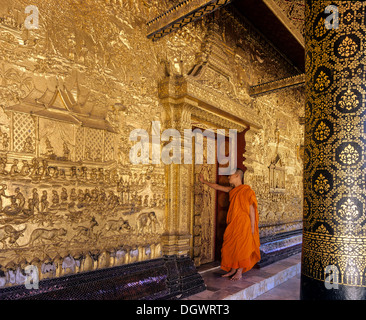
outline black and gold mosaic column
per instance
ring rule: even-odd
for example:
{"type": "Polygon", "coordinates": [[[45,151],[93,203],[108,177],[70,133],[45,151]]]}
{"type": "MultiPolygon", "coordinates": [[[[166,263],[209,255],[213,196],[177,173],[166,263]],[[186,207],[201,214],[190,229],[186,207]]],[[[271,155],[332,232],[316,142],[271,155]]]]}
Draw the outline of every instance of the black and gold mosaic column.
{"type": "Polygon", "coordinates": [[[307,89],[305,148],[304,186],[304,215],[301,290],[301,299],[366,299],[366,154],[366,1],[341,1],[307,0],[306,7],[306,84],[307,89]],[[337,10],[326,13],[325,9],[330,5],[336,6],[337,10]],[[334,18],[339,13],[338,27],[336,21],[328,18],[332,13],[334,18]],[[331,29],[326,28],[326,21],[330,22],[331,29]]]}

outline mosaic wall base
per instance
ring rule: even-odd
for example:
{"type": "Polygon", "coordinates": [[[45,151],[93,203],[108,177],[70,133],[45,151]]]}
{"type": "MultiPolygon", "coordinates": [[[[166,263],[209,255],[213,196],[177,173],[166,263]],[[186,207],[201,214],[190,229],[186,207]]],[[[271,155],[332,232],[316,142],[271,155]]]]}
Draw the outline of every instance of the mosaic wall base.
{"type": "Polygon", "coordinates": [[[261,259],[256,266],[263,267],[272,263],[286,258],[290,256],[301,252],[302,244],[302,230],[293,231],[277,234],[273,236],[265,237],[260,239],[261,241],[260,252],[261,250],[261,259]]]}
{"type": "Polygon", "coordinates": [[[202,278],[197,272],[190,258],[184,257],[171,256],[163,258],[135,263],[127,265],[79,274],[75,274],[47,280],[40,281],[39,285],[39,289],[26,289],[24,285],[20,286],[16,286],[0,289],[0,300],[136,300],[177,299],[186,297],[205,290],[205,286],[202,278]]]}

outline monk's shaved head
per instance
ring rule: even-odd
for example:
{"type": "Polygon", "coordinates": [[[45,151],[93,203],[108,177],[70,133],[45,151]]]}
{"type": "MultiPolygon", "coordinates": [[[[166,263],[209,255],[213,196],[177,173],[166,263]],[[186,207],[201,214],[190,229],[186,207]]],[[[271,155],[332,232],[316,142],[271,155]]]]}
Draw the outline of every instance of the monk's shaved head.
{"type": "Polygon", "coordinates": [[[236,169],[229,177],[228,175],[229,181],[229,183],[236,186],[242,184],[244,184],[244,171],[242,169],[238,168],[236,168],[236,169]]]}
{"type": "Polygon", "coordinates": [[[233,176],[238,175],[241,182],[242,183],[244,183],[244,171],[242,169],[238,168],[236,168],[236,170],[233,174],[233,176]]]}
{"type": "Polygon", "coordinates": [[[238,168],[237,169],[235,173],[235,174],[239,174],[240,179],[243,184],[244,182],[244,171],[242,169],[238,168]]]}

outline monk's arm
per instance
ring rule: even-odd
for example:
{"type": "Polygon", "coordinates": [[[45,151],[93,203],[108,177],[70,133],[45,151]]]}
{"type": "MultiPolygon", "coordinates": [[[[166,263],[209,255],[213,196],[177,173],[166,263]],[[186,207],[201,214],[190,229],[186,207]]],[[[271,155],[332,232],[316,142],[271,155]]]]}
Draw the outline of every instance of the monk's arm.
{"type": "Polygon", "coordinates": [[[251,226],[252,234],[254,234],[255,222],[255,209],[253,205],[250,205],[250,213],[249,211],[250,216],[251,226]]]}
{"type": "Polygon", "coordinates": [[[232,188],[231,186],[223,186],[215,183],[211,183],[203,179],[203,175],[201,174],[200,173],[199,179],[201,183],[203,183],[216,190],[225,192],[229,192],[233,189],[232,188]]]}

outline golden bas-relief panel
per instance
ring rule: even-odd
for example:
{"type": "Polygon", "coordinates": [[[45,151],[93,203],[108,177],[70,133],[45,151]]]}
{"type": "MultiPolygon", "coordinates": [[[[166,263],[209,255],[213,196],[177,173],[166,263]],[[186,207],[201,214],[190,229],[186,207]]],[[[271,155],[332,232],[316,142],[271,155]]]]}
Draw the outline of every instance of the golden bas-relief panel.
{"type": "MultiPolygon", "coordinates": [[[[39,267],[42,272],[42,277],[55,276],[76,270],[85,271],[159,257],[161,253],[160,242],[158,235],[162,231],[161,218],[164,206],[163,191],[163,173],[150,167],[127,170],[118,164],[116,152],[119,128],[113,126],[103,118],[91,118],[75,111],[77,104],[68,104],[69,92],[56,89],[55,92],[40,93],[39,97],[33,92],[18,104],[1,110],[2,123],[1,168],[0,234],[1,250],[0,264],[5,268],[30,263],[39,267]]],[[[8,268],[8,276],[2,280],[17,283],[22,280],[10,278],[11,272],[8,268]]]]}
{"type": "MultiPolygon", "coordinates": [[[[297,155],[303,140],[303,128],[297,120],[303,115],[304,92],[301,88],[284,90],[257,97],[250,96],[251,86],[297,75],[295,70],[278,52],[239,17],[225,7],[156,41],[149,40],[147,23],[180,2],[171,0],[131,1],[110,0],[64,1],[61,15],[57,2],[45,0],[0,0],[0,287],[23,284],[25,279],[24,268],[30,265],[37,266],[40,279],[122,265],[161,257],[166,254],[185,254],[191,251],[197,265],[214,260],[216,193],[199,184],[197,175],[202,172],[206,180],[215,181],[217,165],[208,163],[171,165],[153,163],[151,138],[148,163],[131,164],[130,151],[137,141],[131,141],[130,134],[134,129],[143,129],[151,136],[155,128],[153,122],[160,122],[163,129],[174,128],[180,132],[193,127],[192,118],[198,119],[208,128],[236,129],[241,132],[250,127],[245,137],[245,182],[255,189],[259,204],[261,237],[299,228],[302,203],[302,159],[297,155]],[[24,22],[28,15],[24,12],[27,5],[37,6],[39,14],[38,29],[25,29],[24,22]],[[278,154],[281,160],[272,163],[278,154]]],[[[355,146],[351,144],[342,156],[345,161],[356,161],[355,146]]],[[[326,73],[319,81],[319,86],[327,86],[326,73]]],[[[326,190],[325,181],[319,178],[319,188],[326,190]]],[[[323,130],[319,135],[328,134],[323,130]]]]}
{"type": "Polygon", "coordinates": [[[206,181],[216,181],[217,168],[217,164],[207,164],[207,153],[211,154],[215,154],[214,146],[216,142],[214,139],[204,137],[203,142],[203,148],[204,152],[203,157],[203,164],[195,164],[195,181],[193,219],[193,254],[195,265],[203,264],[215,261],[216,210],[216,192],[215,190],[204,185],[199,182],[199,176],[201,173],[206,181]]]}
{"type": "MultiPolygon", "coordinates": [[[[159,108],[147,117],[145,111],[157,102],[145,93],[151,89],[156,97],[156,82],[146,81],[148,66],[133,62],[143,51],[149,54],[149,42],[141,25],[141,18],[155,15],[167,5],[161,1],[145,6],[140,1],[76,3],[72,1],[64,2],[64,14],[60,15],[59,8],[50,1],[30,1],[0,1],[0,202],[0,287],[23,284],[26,278],[24,270],[29,264],[37,267],[40,279],[110,267],[162,257],[161,236],[164,230],[165,186],[164,168],[159,165],[142,164],[130,165],[129,152],[133,144],[129,139],[130,132],[137,127],[146,129],[160,112],[159,108]],[[29,5],[37,6],[39,15],[38,28],[30,30],[25,28],[25,8],[29,5]],[[116,15],[120,17],[113,23],[109,20],[116,15]]],[[[157,61],[153,69],[158,73],[157,61]]]]}

